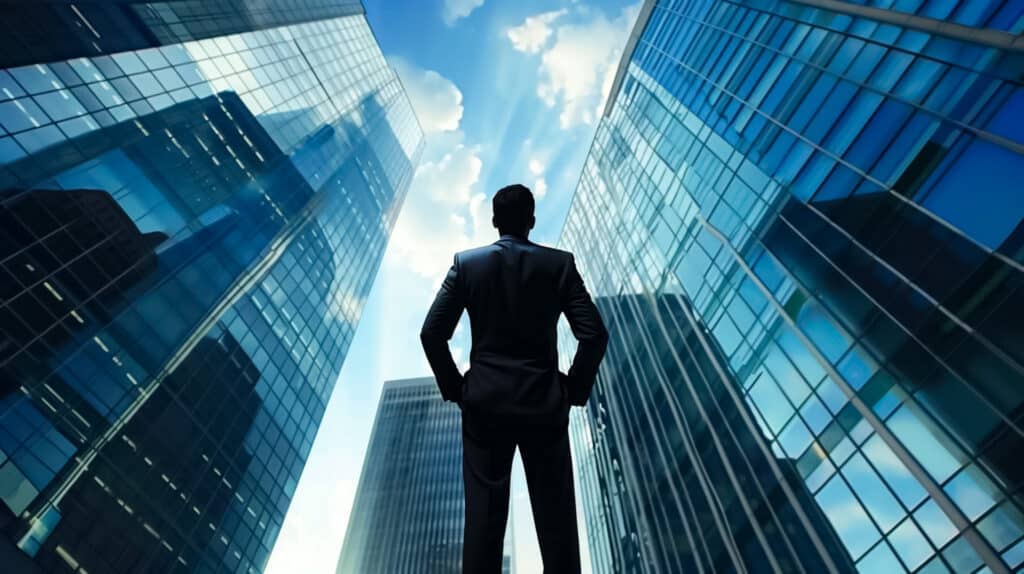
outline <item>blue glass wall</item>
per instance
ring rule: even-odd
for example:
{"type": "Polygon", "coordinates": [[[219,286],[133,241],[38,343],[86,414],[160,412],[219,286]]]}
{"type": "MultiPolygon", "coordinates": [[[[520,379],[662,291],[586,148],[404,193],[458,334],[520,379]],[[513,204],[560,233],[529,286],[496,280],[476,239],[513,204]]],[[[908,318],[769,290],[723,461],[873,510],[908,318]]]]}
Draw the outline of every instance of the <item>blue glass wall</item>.
{"type": "Polygon", "coordinates": [[[134,0],[90,1],[52,0],[45,2],[30,0],[9,0],[1,9],[3,16],[0,25],[0,59],[5,67],[70,59],[167,45],[306,22],[335,18],[362,13],[363,8],[360,0],[276,0],[256,3],[245,0],[178,0],[145,2],[134,0]]]}
{"type": "MultiPolygon", "coordinates": [[[[252,7],[232,0],[213,3],[51,4],[37,7],[36,36],[29,27],[4,39],[20,41],[35,56],[78,54],[69,60],[44,60],[0,70],[0,467],[0,522],[5,544],[16,545],[43,570],[104,572],[171,571],[259,572],[269,555],[349,345],[422,146],[420,129],[396,77],[387,66],[357,2],[285,1],[252,7]],[[108,51],[101,13],[126,18],[132,25],[114,45],[137,36],[146,42],[108,51]],[[32,44],[51,34],[57,47],[32,44]],[[59,36],[66,26],[76,26],[78,35],[59,36]]],[[[4,50],[4,58],[24,57],[24,52],[4,50]]]]}
{"type": "Polygon", "coordinates": [[[752,571],[1011,572],[1024,565],[1023,468],[1015,459],[1024,445],[1024,325],[1024,200],[1016,180],[1024,170],[1024,99],[1020,34],[1024,28],[1024,5],[1014,1],[941,2],[647,1],[583,171],[561,245],[575,251],[613,336],[592,402],[573,426],[594,563],[598,572],[752,571]]]}

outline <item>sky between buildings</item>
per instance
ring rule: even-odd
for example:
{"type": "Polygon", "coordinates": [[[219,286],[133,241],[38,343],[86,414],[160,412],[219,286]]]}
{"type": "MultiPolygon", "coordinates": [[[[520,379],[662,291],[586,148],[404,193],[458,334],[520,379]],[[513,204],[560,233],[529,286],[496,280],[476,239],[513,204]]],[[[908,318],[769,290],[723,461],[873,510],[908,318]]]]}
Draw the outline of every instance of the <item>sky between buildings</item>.
{"type": "MultiPolygon", "coordinates": [[[[494,241],[498,237],[490,222],[490,199],[496,189],[515,181],[531,187],[537,199],[537,225],[530,238],[542,244],[555,245],[620,56],[641,4],[635,0],[364,0],[368,19],[384,53],[401,78],[419,118],[427,144],[314,445],[268,566],[268,573],[327,573],[335,571],[382,385],[385,380],[430,375],[417,335],[424,316],[456,251],[494,241]]],[[[540,573],[542,568],[519,456],[512,473],[517,572],[523,574],[540,573]]],[[[462,321],[452,342],[456,360],[465,369],[469,349],[468,322],[462,321]]]]}

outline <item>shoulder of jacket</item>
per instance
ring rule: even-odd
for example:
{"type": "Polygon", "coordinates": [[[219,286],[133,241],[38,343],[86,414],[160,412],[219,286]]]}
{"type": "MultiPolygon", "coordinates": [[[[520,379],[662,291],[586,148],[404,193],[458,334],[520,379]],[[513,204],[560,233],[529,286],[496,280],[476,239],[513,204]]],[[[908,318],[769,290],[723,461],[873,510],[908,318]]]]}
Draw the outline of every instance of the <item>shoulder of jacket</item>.
{"type": "Polygon", "coordinates": [[[567,271],[570,267],[574,266],[574,257],[571,252],[552,247],[544,246],[539,246],[544,254],[543,259],[547,261],[547,265],[549,265],[563,273],[567,271]]]}
{"type": "Polygon", "coordinates": [[[540,251],[555,258],[562,259],[568,259],[572,258],[572,253],[558,248],[536,243],[531,243],[531,245],[540,251]]]}
{"type": "Polygon", "coordinates": [[[462,263],[470,261],[494,250],[493,245],[485,245],[461,251],[460,251],[455,254],[455,258],[457,262],[462,263]]]}
{"type": "Polygon", "coordinates": [[[547,247],[554,254],[559,257],[562,262],[567,263],[574,261],[574,254],[568,251],[551,247],[547,247]]]}

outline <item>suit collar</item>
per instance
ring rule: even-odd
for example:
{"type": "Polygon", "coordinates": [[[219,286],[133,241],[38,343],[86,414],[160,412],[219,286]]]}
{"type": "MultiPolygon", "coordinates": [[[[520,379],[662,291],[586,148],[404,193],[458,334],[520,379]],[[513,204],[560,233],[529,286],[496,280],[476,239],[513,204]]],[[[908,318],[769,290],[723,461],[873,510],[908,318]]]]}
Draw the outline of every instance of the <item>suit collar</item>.
{"type": "Polygon", "coordinates": [[[503,234],[499,237],[498,241],[513,241],[517,242],[530,243],[528,239],[521,236],[516,235],[512,234],[503,234]]]}

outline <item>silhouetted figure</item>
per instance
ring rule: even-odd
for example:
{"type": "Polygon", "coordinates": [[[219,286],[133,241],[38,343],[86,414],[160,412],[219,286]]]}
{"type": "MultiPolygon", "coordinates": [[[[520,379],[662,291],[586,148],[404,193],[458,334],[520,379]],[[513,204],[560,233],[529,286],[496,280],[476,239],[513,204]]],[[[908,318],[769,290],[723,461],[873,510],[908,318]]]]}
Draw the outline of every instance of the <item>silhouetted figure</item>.
{"type": "Polygon", "coordinates": [[[457,402],[462,410],[463,461],[466,507],[462,571],[474,574],[499,573],[509,506],[510,473],[516,446],[521,451],[543,562],[547,573],[572,573],[581,571],[568,428],[569,405],[585,405],[607,345],[608,333],[577,270],[571,253],[534,244],[527,237],[535,222],[533,194],[524,185],[512,185],[499,190],[493,199],[493,222],[501,237],[491,245],[457,253],[421,330],[421,341],[444,400],[457,402]],[[461,375],[447,346],[464,309],[469,313],[472,335],[469,370],[461,375]],[[579,344],[568,375],[558,371],[556,323],[563,312],[579,344]]]}

